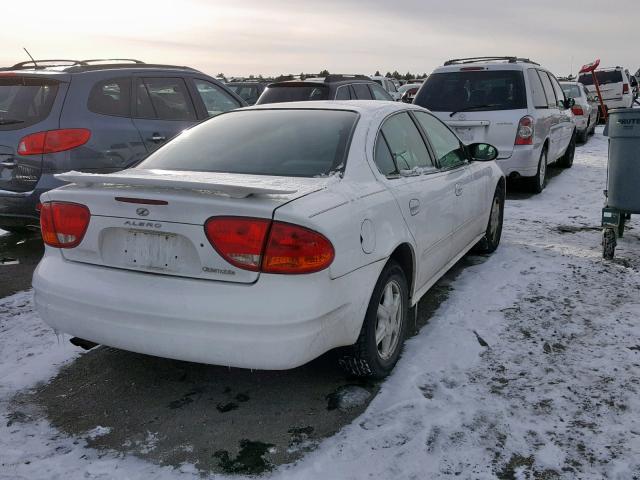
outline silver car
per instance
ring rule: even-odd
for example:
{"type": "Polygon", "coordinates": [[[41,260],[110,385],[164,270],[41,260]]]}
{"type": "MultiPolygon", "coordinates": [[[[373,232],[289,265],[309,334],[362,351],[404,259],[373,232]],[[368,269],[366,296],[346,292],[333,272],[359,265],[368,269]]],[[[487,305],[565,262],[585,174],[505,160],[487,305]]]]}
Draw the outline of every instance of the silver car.
{"type": "Polygon", "coordinates": [[[559,82],[567,98],[573,98],[575,103],[572,109],[576,125],[577,137],[578,141],[585,143],[590,135],[592,135],[599,120],[599,104],[596,96],[589,92],[585,86],[578,82],[566,82],[559,82]]]}

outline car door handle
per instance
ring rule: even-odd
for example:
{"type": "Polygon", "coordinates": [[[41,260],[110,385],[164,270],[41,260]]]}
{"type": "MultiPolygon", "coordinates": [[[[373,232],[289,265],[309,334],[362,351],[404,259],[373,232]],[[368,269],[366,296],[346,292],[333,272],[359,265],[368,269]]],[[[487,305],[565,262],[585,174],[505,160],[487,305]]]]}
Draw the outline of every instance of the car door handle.
{"type": "Polygon", "coordinates": [[[16,165],[15,161],[2,161],[1,163],[0,161],[0,166],[7,168],[12,168],[16,167],[16,165]]]}
{"type": "Polygon", "coordinates": [[[463,188],[461,184],[457,183],[455,186],[455,195],[457,196],[461,196],[463,192],[463,188]]]}
{"type": "Polygon", "coordinates": [[[157,133],[154,133],[150,139],[152,141],[158,143],[166,140],[166,137],[161,135],[157,133]]]}
{"type": "Polygon", "coordinates": [[[409,203],[409,210],[411,215],[414,216],[418,214],[420,209],[420,204],[419,200],[415,199],[411,199],[409,203]]]}

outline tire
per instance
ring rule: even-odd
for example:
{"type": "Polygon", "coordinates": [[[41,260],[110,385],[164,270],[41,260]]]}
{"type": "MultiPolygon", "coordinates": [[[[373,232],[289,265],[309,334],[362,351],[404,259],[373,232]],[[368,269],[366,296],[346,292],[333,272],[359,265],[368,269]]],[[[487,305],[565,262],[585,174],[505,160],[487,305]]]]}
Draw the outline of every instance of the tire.
{"type": "Polygon", "coordinates": [[[535,176],[528,178],[529,190],[534,193],[538,194],[542,192],[546,186],[547,159],[547,151],[546,147],[543,147],[538,164],[537,172],[535,176]]]}
{"type": "Polygon", "coordinates": [[[592,126],[591,130],[589,133],[591,136],[595,134],[595,130],[600,121],[600,117],[599,110],[596,116],[596,119],[593,125],[592,126]]]}
{"type": "Polygon", "coordinates": [[[615,250],[617,243],[615,230],[611,228],[607,228],[603,230],[603,237],[602,241],[603,251],[603,258],[609,260],[613,259],[615,255],[615,250]]]}
{"type": "Polygon", "coordinates": [[[587,129],[586,129],[578,135],[578,139],[577,137],[578,142],[582,144],[587,143],[589,135],[589,126],[587,126],[587,129]]]}
{"type": "Polygon", "coordinates": [[[401,267],[395,261],[390,260],[385,267],[380,276],[373,291],[358,340],[350,349],[350,352],[339,360],[340,366],[348,373],[355,376],[382,379],[390,373],[398,360],[404,343],[408,314],[408,286],[405,274],[401,267]],[[376,340],[376,331],[380,337],[376,340]]]}
{"type": "Polygon", "coordinates": [[[505,189],[502,183],[497,186],[492,201],[490,217],[487,226],[484,237],[478,243],[474,248],[474,252],[488,254],[492,253],[497,249],[500,242],[503,224],[505,197],[505,189]]]}
{"type": "Polygon", "coordinates": [[[566,150],[564,155],[557,161],[557,166],[561,168],[570,168],[572,167],[575,155],[576,143],[576,135],[575,130],[571,138],[570,142],[566,150]]]}

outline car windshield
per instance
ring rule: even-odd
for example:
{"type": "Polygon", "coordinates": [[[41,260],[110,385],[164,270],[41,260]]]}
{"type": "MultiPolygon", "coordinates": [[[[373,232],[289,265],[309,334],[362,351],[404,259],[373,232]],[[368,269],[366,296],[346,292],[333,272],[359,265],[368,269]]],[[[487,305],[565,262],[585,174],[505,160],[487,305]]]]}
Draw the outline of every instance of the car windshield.
{"type": "Polygon", "coordinates": [[[581,89],[577,86],[579,85],[569,84],[561,84],[562,89],[567,97],[572,98],[580,98],[581,96],[581,89]]]}
{"type": "Polygon", "coordinates": [[[435,73],[428,77],[415,99],[414,103],[434,111],[443,112],[455,112],[469,110],[478,111],[526,109],[526,98],[522,71],[505,70],[473,71],[466,71],[435,73]]]}
{"type": "Polygon", "coordinates": [[[257,104],[277,103],[301,101],[316,100],[329,100],[329,89],[326,85],[320,84],[306,83],[300,82],[298,83],[272,85],[267,88],[260,97],[257,104]]]}
{"type": "Polygon", "coordinates": [[[58,82],[48,79],[12,76],[10,77],[0,77],[0,130],[18,129],[42,121],[49,115],[58,90],[58,82]]]}
{"type": "Polygon", "coordinates": [[[271,110],[251,110],[230,112],[213,118],[185,132],[152,154],[135,168],[148,169],[157,169],[303,177],[325,176],[342,169],[345,164],[352,131],[359,116],[353,111],[304,109],[275,109],[271,110]]]}
{"type": "MultiPolygon", "coordinates": [[[[596,71],[597,78],[599,83],[603,85],[605,84],[618,83],[623,81],[622,75],[621,71],[617,70],[611,70],[609,71],[596,71]]],[[[593,85],[593,77],[591,73],[581,74],[577,81],[585,85],[593,85]]]]}

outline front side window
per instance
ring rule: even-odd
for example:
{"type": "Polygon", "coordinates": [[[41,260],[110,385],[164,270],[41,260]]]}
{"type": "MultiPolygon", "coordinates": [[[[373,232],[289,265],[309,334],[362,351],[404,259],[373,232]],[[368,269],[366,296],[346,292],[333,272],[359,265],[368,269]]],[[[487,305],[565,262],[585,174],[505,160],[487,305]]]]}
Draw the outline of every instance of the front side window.
{"type": "Polygon", "coordinates": [[[130,104],[131,78],[121,78],[101,81],[95,84],[90,93],[88,103],[88,107],[90,111],[104,115],[123,116],[130,117],[130,104]]]}
{"type": "Polygon", "coordinates": [[[350,100],[351,98],[351,94],[348,85],[343,85],[338,88],[336,92],[335,100],[350,100]]]}
{"type": "Polygon", "coordinates": [[[236,110],[217,116],[186,131],[154,152],[135,168],[230,173],[278,176],[307,177],[324,176],[344,168],[352,134],[358,118],[356,112],[337,110],[270,109],[259,110],[236,110]]]}
{"type": "Polygon", "coordinates": [[[485,111],[524,109],[527,107],[523,72],[515,70],[473,70],[471,71],[457,71],[436,73],[429,76],[413,102],[432,111],[444,112],[485,111]]]}
{"type": "Polygon", "coordinates": [[[454,168],[461,165],[465,162],[466,158],[463,148],[457,136],[445,125],[439,120],[433,116],[423,112],[415,112],[415,116],[427,135],[436,154],[440,167],[445,169],[454,168]]]}
{"type": "Polygon", "coordinates": [[[392,158],[400,171],[410,171],[416,168],[424,168],[433,167],[434,165],[421,135],[417,127],[407,112],[394,115],[385,121],[381,129],[381,131],[388,144],[392,158]]]}
{"type": "Polygon", "coordinates": [[[361,83],[357,83],[352,85],[353,88],[355,92],[356,98],[356,99],[361,100],[370,100],[373,98],[367,84],[361,83]]]}
{"type": "Polygon", "coordinates": [[[215,116],[221,113],[235,109],[240,107],[240,104],[218,86],[204,80],[194,79],[194,83],[199,94],[202,99],[207,111],[209,117],[215,116]]]}
{"type": "Polygon", "coordinates": [[[384,89],[378,85],[371,83],[373,84],[369,84],[370,89],[374,99],[377,100],[385,100],[387,101],[392,100],[391,96],[384,89]]]}
{"type": "Polygon", "coordinates": [[[195,111],[187,90],[185,82],[182,78],[142,78],[137,80],[136,89],[136,117],[141,118],[171,120],[196,120],[195,111]]]}

